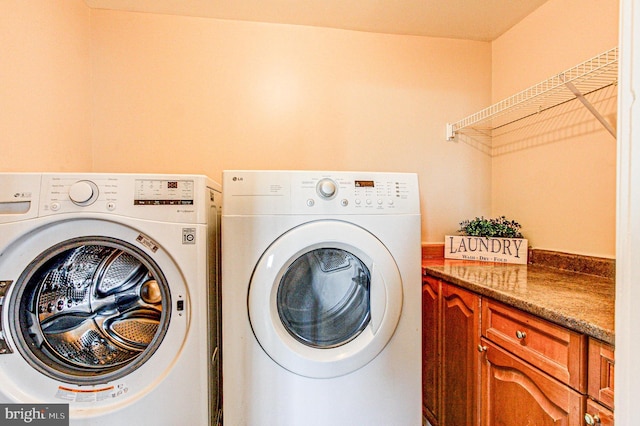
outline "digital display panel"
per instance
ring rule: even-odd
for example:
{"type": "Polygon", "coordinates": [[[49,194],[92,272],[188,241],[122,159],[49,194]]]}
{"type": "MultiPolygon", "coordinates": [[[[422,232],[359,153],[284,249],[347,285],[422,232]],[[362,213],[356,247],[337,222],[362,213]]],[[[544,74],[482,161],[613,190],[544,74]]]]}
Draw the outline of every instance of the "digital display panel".
{"type": "Polygon", "coordinates": [[[135,181],[134,205],[194,205],[194,183],[190,180],[172,180],[150,179],[140,179],[135,181]]]}
{"type": "Polygon", "coordinates": [[[371,188],[375,187],[374,181],[366,180],[359,180],[355,181],[355,186],[356,188],[363,187],[371,187],[371,188]]]}

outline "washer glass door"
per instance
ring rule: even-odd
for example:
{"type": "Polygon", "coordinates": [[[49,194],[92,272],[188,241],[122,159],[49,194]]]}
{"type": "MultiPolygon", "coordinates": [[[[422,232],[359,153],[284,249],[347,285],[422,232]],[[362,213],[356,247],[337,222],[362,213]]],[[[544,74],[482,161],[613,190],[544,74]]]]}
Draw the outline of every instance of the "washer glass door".
{"type": "Polygon", "coordinates": [[[11,304],[10,325],[19,341],[18,349],[26,360],[38,370],[52,378],[74,383],[101,383],[127,374],[141,365],[162,341],[169,318],[170,295],[164,276],[153,260],[139,249],[124,241],[106,237],[82,237],[68,240],[55,245],[38,255],[17,281],[11,304]]]}

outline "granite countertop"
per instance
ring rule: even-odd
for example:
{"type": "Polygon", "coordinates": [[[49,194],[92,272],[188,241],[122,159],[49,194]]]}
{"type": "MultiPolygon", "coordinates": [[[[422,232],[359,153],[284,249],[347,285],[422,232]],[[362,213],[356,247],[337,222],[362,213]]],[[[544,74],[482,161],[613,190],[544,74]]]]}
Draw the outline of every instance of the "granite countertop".
{"type": "Polygon", "coordinates": [[[573,272],[544,266],[533,265],[499,264],[447,259],[423,260],[423,273],[442,279],[474,292],[528,312],[570,329],[613,345],[615,337],[614,330],[615,280],[599,276],[573,272]]]}

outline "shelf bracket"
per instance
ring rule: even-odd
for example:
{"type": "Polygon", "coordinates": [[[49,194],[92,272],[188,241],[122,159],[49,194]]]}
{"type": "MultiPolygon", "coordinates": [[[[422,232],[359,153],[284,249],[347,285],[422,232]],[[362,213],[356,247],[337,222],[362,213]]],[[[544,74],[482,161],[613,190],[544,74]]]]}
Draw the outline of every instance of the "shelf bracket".
{"type": "Polygon", "coordinates": [[[446,126],[446,139],[450,141],[453,140],[454,140],[455,136],[454,124],[447,123],[446,126]]]}
{"type": "Polygon", "coordinates": [[[616,132],[610,124],[600,113],[583,95],[570,81],[565,81],[564,84],[599,122],[603,125],[606,130],[616,139],[616,132]]]}

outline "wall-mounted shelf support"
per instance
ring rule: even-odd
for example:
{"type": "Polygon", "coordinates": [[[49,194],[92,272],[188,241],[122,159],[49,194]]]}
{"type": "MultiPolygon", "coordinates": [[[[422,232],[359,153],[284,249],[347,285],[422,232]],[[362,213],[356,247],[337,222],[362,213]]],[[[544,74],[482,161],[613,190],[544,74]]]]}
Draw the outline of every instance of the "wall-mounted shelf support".
{"type": "Polygon", "coordinates": [[[576,97],[587,109],[605,128],[615,139],[616,133],[612,126],[605,119],[599,112],[583,95],[575,86],[572,82],[565,82],[565,85],[576,97]]]}
{"type": "Polygon", "coordinates": [[[446,126],[446,134],[447,140],[453,140],[455,136],[454,124],[447,123],[446,126]]]}
{"type": "Polygon", "coordinates": [[[572,100],[578,99],[615,138],[615,130],[583,95],[591,93],[617,83],[618,47],[609,50],[527,89],[454,123],[446,123],[446,136],[447,140],[453,140],[457,134],[466,129],[470,129],[487,134],[493,130],[572,100]]]}

